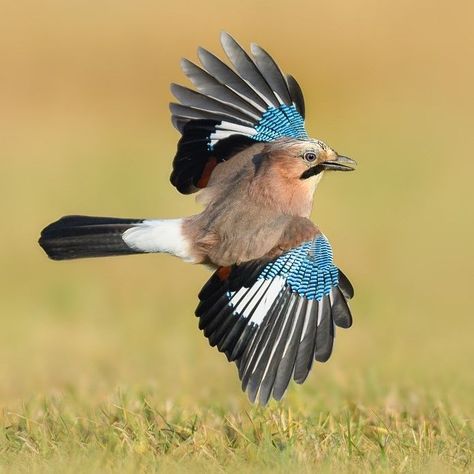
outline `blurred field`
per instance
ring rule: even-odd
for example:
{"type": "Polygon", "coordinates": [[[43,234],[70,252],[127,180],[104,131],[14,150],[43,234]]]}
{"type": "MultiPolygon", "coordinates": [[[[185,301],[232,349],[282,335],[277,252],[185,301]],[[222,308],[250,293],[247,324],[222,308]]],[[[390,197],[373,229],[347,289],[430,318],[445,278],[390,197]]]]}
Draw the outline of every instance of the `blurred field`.
{"type": "Polygon", "coordinates": [[[156,2],[25,1],[0,3],[0,209],[3,219],[0,250],[0,407],[0,465],[4,470],[70,472],[160,470],[298,470],[420,472],[472,471],[473,359],[472,263],[474,229],[472,207],[474,82],[472,4],[428,1],[281,2],[243,1],[232,7],[213,0],[191,5],[156,2]],[[303,85],[307,104],[308,131],[359,162],[357,173],[326,177],[319,190],[313,216],[333,244],[336,260],[357,287],[353,302],[354,328],[338,333],[336,350],[328,364],[317,366],[304,386],[293,386],[284,402],[266,409],[252,408],[240,390],[235,368],[209,346],[199,331],[193,314],[197,294],[209,272],[162,255],[57,263],[48,261],[35,242],[42,227],[61,215],[75,213],[137,217],[172,217],[199,211],[192,198],[181,196],[167,182],[178,136],[168,121],[169,82],[183,82],[178,63],[182,55],[194,59],[198,44],[220,53],[217,34],[225,28],[244,44],[259,42],[303,85]]]}

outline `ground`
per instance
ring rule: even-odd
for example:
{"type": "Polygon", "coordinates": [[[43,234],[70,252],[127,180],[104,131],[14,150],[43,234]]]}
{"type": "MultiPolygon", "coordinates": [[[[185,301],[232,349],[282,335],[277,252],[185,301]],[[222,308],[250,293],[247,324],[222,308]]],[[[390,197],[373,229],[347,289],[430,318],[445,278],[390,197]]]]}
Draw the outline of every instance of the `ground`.
{"type": "Polygon", "coordinates": [[[281,405],[273,404],[268,408],[229,406],[222,404],[176,404],[170,400],[163,404],[150,388],[144,391],[124,389],[95,406],[71,392],[46,398],[39,397],[26,403],[17,411],[4,411],[2,418],[1,466],[9,472],[12,465],[20,472],[42,472],[50,470],[57,472],[136,472],[140,470],[150,472],[235,472],[244,470],[248,472],[316,472],[461,472],[472,468],[474,433],[468,419],[436,401],[398,399],[394,395],[382,404],[363,406],[348,400],[338,404],[338,409],[331,408],[318,396],[310,402],[310,406],[300,406],[295,397],[281,405]]]}

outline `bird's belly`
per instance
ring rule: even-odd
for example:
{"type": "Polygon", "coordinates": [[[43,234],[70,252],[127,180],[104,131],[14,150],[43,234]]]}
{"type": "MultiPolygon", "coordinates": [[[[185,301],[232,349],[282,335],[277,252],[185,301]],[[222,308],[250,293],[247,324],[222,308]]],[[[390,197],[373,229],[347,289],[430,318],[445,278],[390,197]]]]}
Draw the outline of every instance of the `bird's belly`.
{"type": "Polygon", "coordinates": [[[209,261],[219,266],[227,266],[261,258],[268,254],[277,245],[282,232],[280,227],[266,223],[265,225],[256,226],[252,227],[239,225],[235,226],[230,232],[220,232],[218,240],[215,245],[210,248],[208,254],[209,261]]]}

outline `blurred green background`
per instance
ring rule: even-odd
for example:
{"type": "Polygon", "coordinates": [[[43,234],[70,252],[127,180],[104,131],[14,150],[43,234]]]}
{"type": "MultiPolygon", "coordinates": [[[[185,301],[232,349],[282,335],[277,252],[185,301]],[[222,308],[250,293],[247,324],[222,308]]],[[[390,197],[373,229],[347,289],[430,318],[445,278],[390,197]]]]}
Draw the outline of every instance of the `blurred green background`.
{"type": "Polygon", "coordinates": [[[305,385],[290,388],[287,404],[301,407],[317,397],[334,408],[347,398],[363,405],[431,397],[472,416],[473,370],[473,313],[471,305],[473,250],[472,180],[473,176],[473,10],[471,2],[387,1],[364,0],[295,2],[244,0],[232,5],[210,0],[197,3],[136,1],[3,1],[0,23],[0,208],[2,219],[0,247],[0,406],[13,406],[36,395],[72,391],[97,402],[121,387],[149,387],[160,401],[248,407],[233,366],[207,344],[193,315],[198,291],[209,276],[207,269],[189,265],[167,256],[156,255],[56,263],[48,260],[36,243],[41,228],[62,215],[75,213],[133,217],[171,217],[189,215],[199,210],[192,197],[180,196],[168,182],[178,134],[169,123],[170,82],[186,83],[179,69],[179,58],[195,59],[198,44],[223,56],[218,41],[219,31],[227,30],[246,46],[257,41],[303,86],[307,105],[307,130],[360,163],[357,172],[326,176],[318,191],[313,218],[332,242],[336,260],[353,282],[357,292],[352,304],[355,322],[351,330],[338,332],[334,355],[327,364],[316,366],[305,385]]]}

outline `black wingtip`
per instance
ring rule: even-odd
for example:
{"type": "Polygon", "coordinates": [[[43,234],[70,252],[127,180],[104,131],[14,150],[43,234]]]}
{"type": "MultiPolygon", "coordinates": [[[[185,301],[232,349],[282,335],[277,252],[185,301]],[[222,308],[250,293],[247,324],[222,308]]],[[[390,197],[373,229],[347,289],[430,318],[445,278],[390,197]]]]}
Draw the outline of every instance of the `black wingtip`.
{"type": "Polygon", "coordinates": [[[301,116],[305,119],[305,103],[303,93],[301,88],[296,80],[293,76],[289,74],[285,76],[287,82],[291,97],[297,108],[301,116]]]}
{"type": "Polygon", "coordinates": [[[331,290],[332,306],[332,315],[334,322],[337,326],[342,328],[347,329],[351,327],[353,322],[351,312],[345,297],[340,288],[336,287],[331,290]]]}
{"type": "Polygon", "coordinates": [[[344,273],[339,269],[339,286],[345,298],[349,299],[353,298],[354,294],[354,289],[350,281],[344,273]]]}

